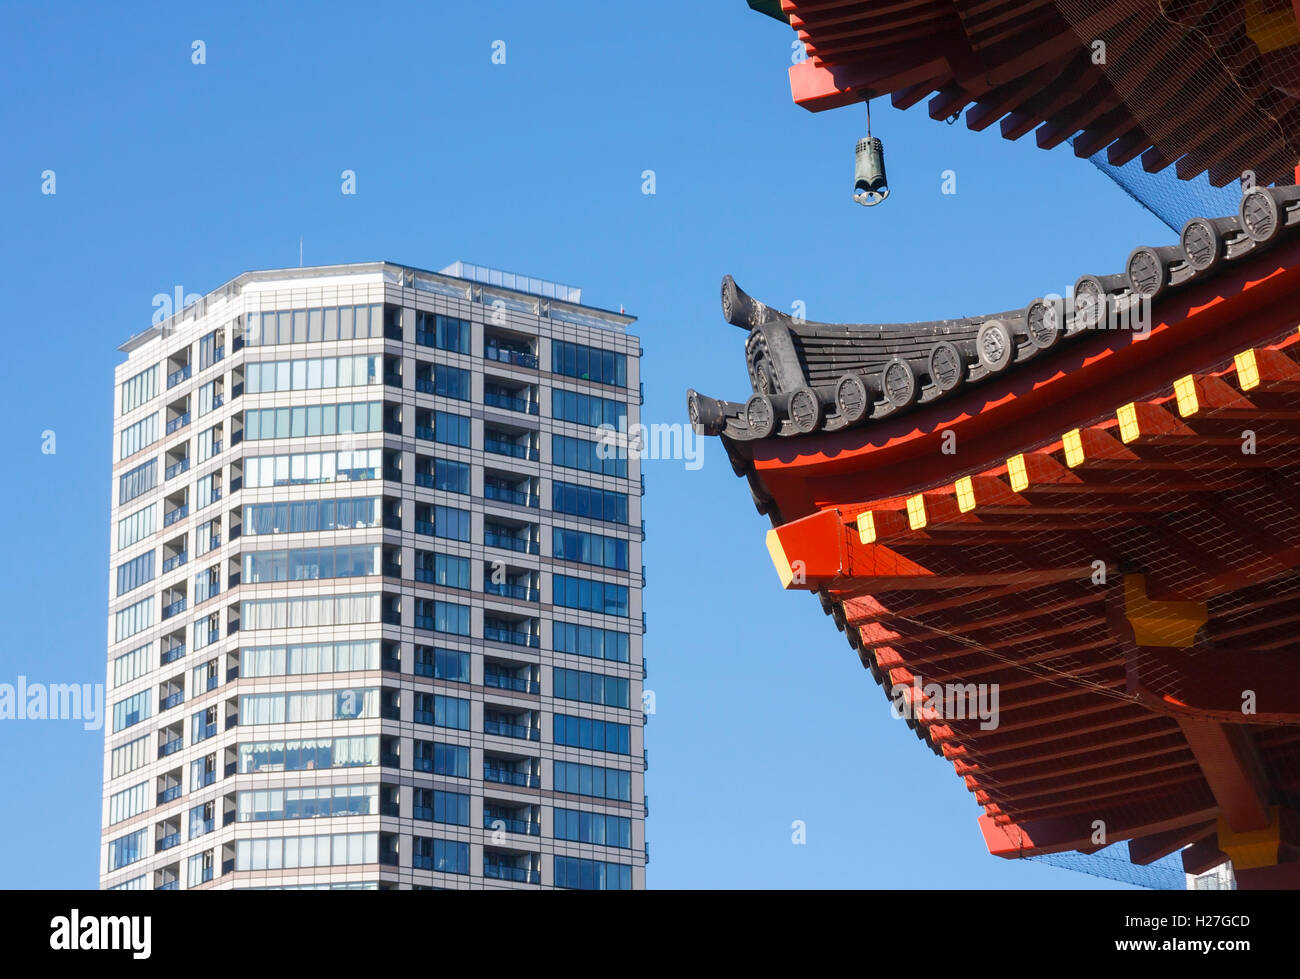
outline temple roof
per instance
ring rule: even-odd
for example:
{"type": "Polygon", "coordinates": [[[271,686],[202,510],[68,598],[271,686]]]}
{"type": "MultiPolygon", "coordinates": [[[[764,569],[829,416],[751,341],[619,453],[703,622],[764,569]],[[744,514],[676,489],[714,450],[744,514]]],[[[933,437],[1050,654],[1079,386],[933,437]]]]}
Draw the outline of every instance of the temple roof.
{"type": "Polygon", "coordinates": [[[1003,137],[1016,140],[1035,129],[1037,145],[1050,149],[1073,137],[1075,154],[1087,158],[1104,149],[1113,166],[1139,159],[1147,173],[1173,167],[1184,181],[1207,171],[1212,184],[1221,187],[1253,169],[1260,185],[1288,181],[1300,148],[1300,25],[1288,0],[882,0],[766,0],[749,6],[789,22],[805,45],[808,59],[789,68],[794,102],[815,111],[886,95],[901,109],[927,98],[933,119],[955,118],[965,109],[968,128],[982,130],[999,121],[1003,137]]]}
{"type": "Polygon", "coordinates": [[[1178,246],[1134,248],[1122,273],[1080,276],[1068,296],[1041,296],[1021,308],[959,319],[898,324],[834,324],[798,319],[751,298],[727,275],[722,282],[722,308],[725,321],[748,330],[745,353],[753,393],[744,403],[721,400],[688,391],[690,419],[700,432],[742,442],[870,425],[957,394],[961,390],[1019,370],[1032,361],[1040,361],[1100,330],[1144,331],[1150,327],[1153,309],[1297,232],[1300,221],[1300,187],[1257,188],[1244,195],[1237,216],[1193,219],[1184,226],[1178,246]]]}

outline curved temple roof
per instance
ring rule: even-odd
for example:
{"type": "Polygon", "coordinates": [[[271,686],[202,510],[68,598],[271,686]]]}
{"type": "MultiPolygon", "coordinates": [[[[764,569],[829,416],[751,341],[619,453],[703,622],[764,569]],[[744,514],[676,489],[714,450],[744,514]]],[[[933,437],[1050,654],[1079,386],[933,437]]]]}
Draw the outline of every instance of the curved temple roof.
{"type": "Polygon", "coordinates": [[[948,396],[967,385],[979,384],[1098,329],[1139,328],[1151,322],[1149,304],[1193,283],[1204,281],[1228,266],[1292,234],[1300,223],[1300,187],[1258,188],[1244,194],[1236,217],[1194,218],[1184,226],[1177,246],[1135,248],[1122,273],[1078,278],[1070,297],[1040,297],[1019,309],[960,319],[898,324],[833,324],[795,319],[748,296],[728,274],[722,282],[722,310],[727,322],[749,330],[745,351],[753,393],[744,403],[713,399],[690,389],[687,408],[697,432],[742,441],[833,431],[872,423],[948,396]]]}

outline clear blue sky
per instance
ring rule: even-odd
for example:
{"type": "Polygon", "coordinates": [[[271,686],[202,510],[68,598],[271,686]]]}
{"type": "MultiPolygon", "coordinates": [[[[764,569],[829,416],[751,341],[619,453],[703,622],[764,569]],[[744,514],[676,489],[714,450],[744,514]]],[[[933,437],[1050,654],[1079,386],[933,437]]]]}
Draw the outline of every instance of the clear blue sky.
{"type": "MultiPolygon", "coordinates": [[[[1080,274],[1118,272],[1133,245],[1171,243],[1173,236],[1067,146],[1052,152],[930,120],[923,104],[905,113],[878,104],[872,128],[885,142],[893,198],[870,211],[851,202],[853,144],[865,127],[861,109],[811,114],[791,103],[786,73],[793,33],[738,1],[468,3],[139,5],[133,15],[100,4],[6,4],[0,12],[0,259],[5,285],[3,529],[9,555],[4,564],[2,681],[101,682],[104,678],[112,375],[117,343],[148,325],[155,293],[206,292],[247,269],[296,265],[301,235],[306,265],[384,259],[433,269],[459,258],[583,286],[588,302],[637,314],[645,351],[646,421],[683,422],[687,386],[728,399],[747,394],[741,331],[722,323],[717,287],[727,271],[757,297],[786,309],[802,299],[809,319],[903,321],[1003,310],[1068,287],[1080,274]],[[40,454],[42,430],[57,431],[57,455],[40,454]],[[356,171],[357,196],[339,193],[343,169],[356,171]],[[56,171],[57,195],[41,195],[41,171],[56,171]],[[941,173],[956,171],[957,195],[941,195],[941,173]],[[193,40],[205,41],[207,64],[190,64],[193,40]],[[657,194],[641,194],[643,170],[656,171],[657,194]],[[506,64],[491,63],[493,41],[506,41],[506,64]]],[[[930,755],[899,719],[811,596],[782,593],[763,544],[766,527],[715,441],[698,472],[669,461],[647,461],[648,664],[658,712],[648,724],[651,887],[1108,887],[1069,871],[988,857],[975,822],[979,809],[947,763],[930,755]],[[808,845],[791,845],[791,822],[805,820],[808,845]]],[[[103,737],[74,723],[0,721],[0,887],[95,887],[103,737]]]]}

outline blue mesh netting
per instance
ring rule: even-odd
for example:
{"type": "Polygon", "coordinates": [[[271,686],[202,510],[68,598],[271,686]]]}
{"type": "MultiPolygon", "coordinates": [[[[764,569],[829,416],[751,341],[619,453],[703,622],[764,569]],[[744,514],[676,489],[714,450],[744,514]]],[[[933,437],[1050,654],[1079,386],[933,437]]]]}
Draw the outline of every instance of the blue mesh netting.
{"type": "Polygon", "coordinates": [[[1028,857],[1030,859],[1101,878],[1115,880],[1146,889],[1159,890],[1186,890],[1186,881],[1179,851],[1147,865],[1136,865],[1129,861],[1127,844],[1121,842],[1091,854],[1083,854],[1076,851],[1028,857]]]}
{"type": "Polygon", "coordinates": [[[1114,181],[1135,200],[1176,232],[1180,232],[1186,221],[1193,217],[1214,217],[1235,215],[1241,198],[1241,184],[1235,181],[1223,187],[1214,187],[1209,181],[1208,172],[1186,181],[1178,179],[1173,166],[1154,174],[1144,170],[1140,156],[1122,166],[1114,166],[1107,162],[1106,150],[1103,149],[1089,158],[1090,162],[1114,181]]]}

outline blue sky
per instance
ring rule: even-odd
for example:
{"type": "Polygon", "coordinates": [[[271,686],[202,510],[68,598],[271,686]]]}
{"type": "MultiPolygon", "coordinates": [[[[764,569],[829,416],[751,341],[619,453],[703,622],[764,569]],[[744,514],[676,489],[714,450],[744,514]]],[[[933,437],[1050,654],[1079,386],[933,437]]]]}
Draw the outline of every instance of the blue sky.
{"type": "MultiPolygon", "coordinates": [[[[386,259],[435,270],[459,258],[583,286],[586,301],[639,316],[648,422],[683,422],[686,388],[744,400],[743,333],[721,321],[717,286],[726,272],[757,297],[785,309],[802,299],[809,319],[890,322],[948,317],[1016,307],[1045,292],[1063,293],[1080,274],[1118,272],[1133,245],[1170,243],[1175,237],[1066,146],[1051,152],[929,119],[923,104],[905,113],[877,104],[872,131],[884,140],[893,197],[870,211],[851,202],[853,147],[866,125],[860,108],[811,115],[791,102],[786,72],[793,33],[742,3],[669,0],[650,6],[602,3],[218,4],[199,11],[140,4],[133,15],[92,4],[7,5],[0,10],[0,240],[9,352],[3,360],[5,560],[0,681],[101,682],[104,675],[112,381],[118,343],[148,325],[156,293],[208,291],[247,269],[297,265],[300,236],[306,265],[386,259]],[[356,171],[357,195],[340,194],[342,170],[356,171]],[[57,432],[57,455],[40,453],[43,430],[57,432]],[[57,194],[41,195],[41,172],[55,170],[57,194]],[[942,171],[955,170],[957,194],[941,194],[942,171]],[[206,65],[191,64],[192,41],[206,42],[206,65]],[[656,194],[642,194],[644,170],[655,170],[656,194]],[[495,40],[505,41],[506,64],[491,63],[495,40]]],[[[1110,887],[1066,870],[990,858],[977,829],[978,806],[950,768],[917,743],[811,596],[782,593],[763,544],[766,527],[715,441],[698,472],[671,461],[646,461],[648,662],[657,711],[648,724],[651,887],[1110,887]],[[807,845],[791,844],[792,821],[806,822],[807,845]]],[[[0,720],[0,887],[95,887],[103,738],[73,722],[0,720]]]]}

